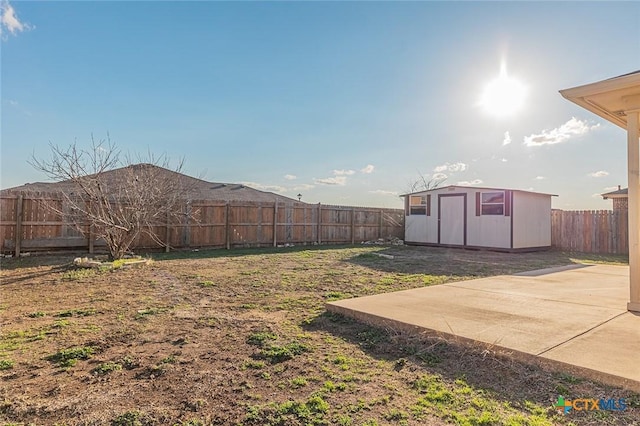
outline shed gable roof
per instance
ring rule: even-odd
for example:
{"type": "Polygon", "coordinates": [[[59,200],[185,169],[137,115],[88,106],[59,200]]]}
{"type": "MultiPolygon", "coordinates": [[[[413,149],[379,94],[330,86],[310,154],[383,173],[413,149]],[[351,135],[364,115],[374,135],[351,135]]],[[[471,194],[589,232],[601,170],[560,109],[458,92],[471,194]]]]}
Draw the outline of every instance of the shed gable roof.
{"type": "Polygon", "coordinates": [[[509,190],[515,192],[534,194],[539,195],[554,196],[558,196],[558,195],[517,189],[490,187],[465,186],[459,185],[447,185],[449,186],[440,187],[422,191],[418,191],[411,193],[403,194],[399,197],[403,197],[411,195],[424,194],[451,188],[454,189],[458,188],[468,190],[468,189],[486,191],[504,191],[509,190]]]}

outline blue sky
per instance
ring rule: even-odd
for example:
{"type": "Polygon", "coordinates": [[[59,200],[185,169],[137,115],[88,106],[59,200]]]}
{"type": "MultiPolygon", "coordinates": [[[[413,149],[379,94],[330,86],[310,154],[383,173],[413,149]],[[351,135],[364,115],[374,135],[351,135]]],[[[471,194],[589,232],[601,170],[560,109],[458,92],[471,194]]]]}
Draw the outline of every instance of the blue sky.
{"type": "Polygon", "coordinates": [[[316,203],[401,207],[400,197],[419,176],[447,178],[443,183],[515,188],[558,194],[553,207],[565,209],[609,209],[611,204],[596,195],[626,184],[626,133],[562,98],[557,91],[640,69],[640,2],[104,2],[2,1],[1,59],[1,188],[47,179],[27,163],[32,153],[48,157],[50,141],[64,147],[75,140],[81,145],[108,135],[124,152],[165,154],[174,159],[185,157],[185,172],[214,182],[239,182],[316,203]],[[484,87],[499,74],[503,62],[509,75],[527,87],[523,107],[509,116],[493,116],[479,104],[484,87]]]}

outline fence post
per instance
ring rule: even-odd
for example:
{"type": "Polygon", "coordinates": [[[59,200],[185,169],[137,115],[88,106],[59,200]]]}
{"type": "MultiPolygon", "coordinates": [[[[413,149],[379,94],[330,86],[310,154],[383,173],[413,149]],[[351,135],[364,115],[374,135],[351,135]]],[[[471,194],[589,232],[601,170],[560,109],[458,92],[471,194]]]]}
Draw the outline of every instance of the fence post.
{"type": "Polygon", "coordinates": [[[321,241],[321,236],[322,216],[322,212],[321,203],[318,203],[318,209],[317,228],[317,240],[318,244],[321,244],[322,240],[321,241]]]}
{"type": "Polygon", "coordinates": [[[231,241],[230,218],[230,205],[228,201],[226,204],[225,223],[225,227],[226,249],[229,250],[231,245],[231,241]]]}
{"type": "Polygon", "coordinates": [[[277,247],[277,228],[278,202],[274,200],[273,226],[273,247],[277,247]]]}
{"type": "Polygon", "coordinates": [[[165,236],[165,251],[167,254],[170,250],[170,219],[169,210],[167,210],[166,215],[165,236]]]}
{"type": "Polygon", "coordinates": [[[351,243],[352,245],[355,244],[355,208],[352,208],[351,211],[351,243]]]}
{"type": "Polygon", "coordinates": [[[16,216],[15,239],[15,256],[19,257],[21,249],[22,236],[23,206],[23,194],[19,194],[16,200],[16,216]]]}
{"type": "Polygon", "coordinates": [[[383,222],[383,210],[381,209],[379,213],[380,217],[379,218],[379,225],[378,234],[378,238],[383,238],[382,234],[383,222]]]}
{"type": "Polygon", "coordinates": [[[191,200],[187,200],[186,210],[186,214],[185,221],[186,221],[184,229],[185,234],[184,238],[186,247],[189,248],[191,247],[191,223],[190,219],[192,214],[193,209],[192,208],[191,200]]]}

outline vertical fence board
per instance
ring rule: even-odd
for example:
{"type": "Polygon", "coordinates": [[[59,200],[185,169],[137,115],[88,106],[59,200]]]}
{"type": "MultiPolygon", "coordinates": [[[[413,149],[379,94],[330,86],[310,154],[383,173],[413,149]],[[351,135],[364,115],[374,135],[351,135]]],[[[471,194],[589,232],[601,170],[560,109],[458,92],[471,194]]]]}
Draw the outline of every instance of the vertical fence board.
{"type": "MultiPolygon", "coordinates": [[[[134,249],[202,248],[207,247],[264,246],[281,244],[350,243],[389,237],[404,238],[403,210],[298,203],[230,202],[207,200],[193,200],[182,207],[184,218],[173,220],[163,220],[150,229],[159,238],[153,238],[145,234],[136,239],[134,249]]],[[[46,205],[51,204],[59,211],[69,211],[69,207],[59,194],[43,194],[25,193],[0,196],[0,241],[2,252],[31,251],[77,248],[89,250],[104,248],[104,241],[95,240],[95,235],[100,231],[99,226],[91,227],[88,222],[81,230],[46,205]],[[21,195],[22,201],[17,203],[21,195]]]]}
{"type": "Polygon", "coordinates": [[[564,250],[606,254],[623,254],[628,253],[628,212],[619,210],[613,211],[571,211],[553,210],[551,215],[552,247],[564,250]]]}

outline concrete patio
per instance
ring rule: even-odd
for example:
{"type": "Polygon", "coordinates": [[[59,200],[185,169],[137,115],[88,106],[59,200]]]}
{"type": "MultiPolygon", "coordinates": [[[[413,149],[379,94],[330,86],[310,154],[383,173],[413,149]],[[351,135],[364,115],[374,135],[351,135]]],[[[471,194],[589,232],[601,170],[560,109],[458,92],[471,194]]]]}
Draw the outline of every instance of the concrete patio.
{"type": "Polygon", "coordinates": [[[332,302],[327,304],[327,309],[381,327],[450,336],[462,341],[472,341],[506,349],[515,355],[554,369],[560,370],[640,392],[640,315],[626,310],[629,296],[629,267],[604,265],[571,265],[571,266],[534,271],[508,276],[499,276],[332,302]]]}

